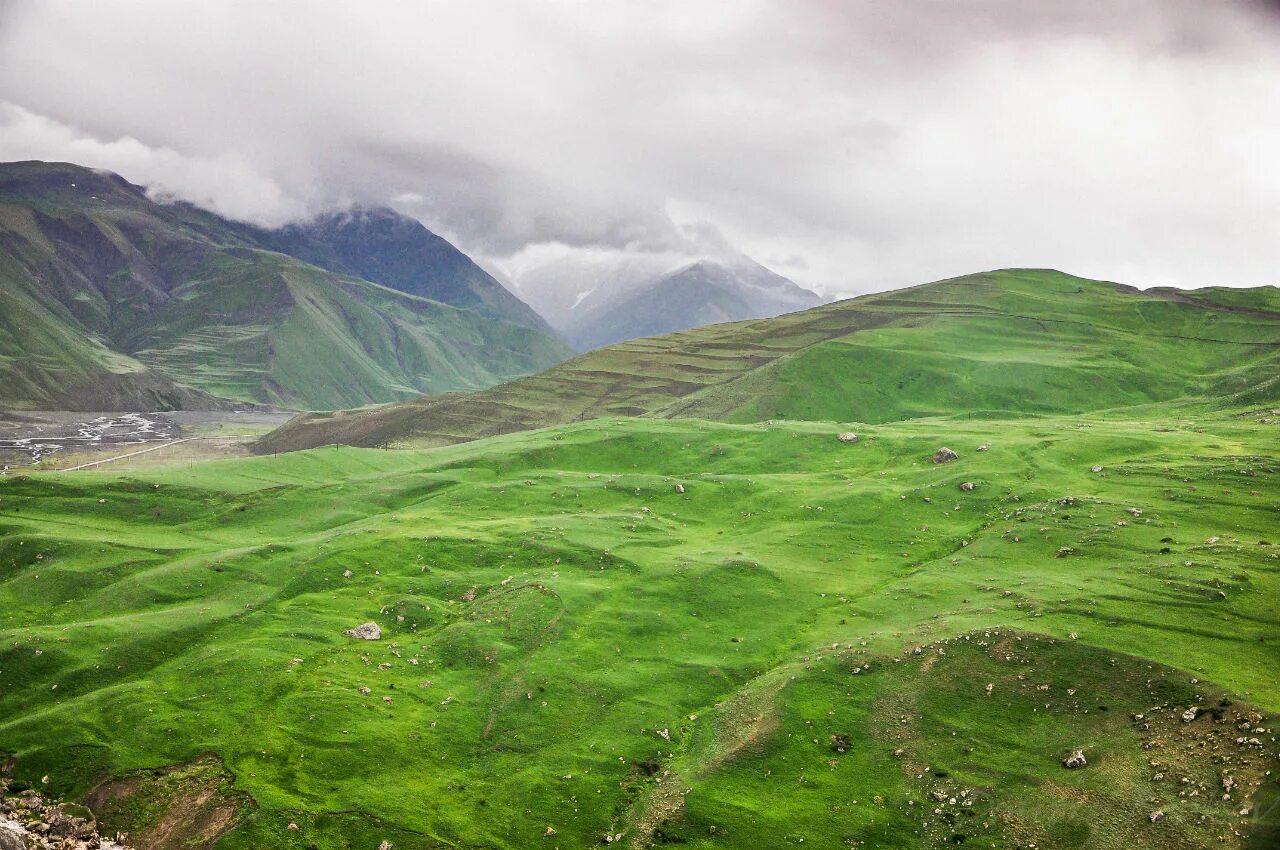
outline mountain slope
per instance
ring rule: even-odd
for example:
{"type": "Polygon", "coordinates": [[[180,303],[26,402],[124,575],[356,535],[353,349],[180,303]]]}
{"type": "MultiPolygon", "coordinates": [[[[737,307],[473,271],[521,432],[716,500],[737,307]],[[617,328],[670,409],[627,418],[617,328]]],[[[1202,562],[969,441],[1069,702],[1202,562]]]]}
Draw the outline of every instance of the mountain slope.
{"type": "Polygon", "coordinates": [[[637,289],[598,304],[586,299],[565,331],[576,348],[587,350],[630,339],[652,336],[713,324],[774,316],[814,306],[822,302],[818,296],[759,266],[734,268],[710,261],[700,261],[675,270],[637,289]]]}
{"type": "Polygon", "coordinates": [[[697,417],[742,423],[784,418],[877,423],[912,417],[1080,412],[1182,399],[1263,403],[1280,398],[1280,317],[1275,288],[1148,293],[1050,271],[1012,270],[971,276],[844,301],[775,319],[724,325],[625,343],[591,352],[545,372],[478,393],[425,398],[377,409],[297,418],[262,441],[263,448],[278,451],[337,442],[365,445],[402,441],[415,445],[441,445],[497,434],[605,416],[697,417]]]}
{"type": "Polygon", "coordinates": [[[253,237],[262,245],[337,273],[361,278],[407,293],[500,318],[549,334],[553,332],[543,319],[458,249],[411,218],[385,208],[360,208],[324,214],[309,222],[290,225],[278,230],[252,230],[253,237]]]}
{"type": "Polygon", "coordinates": [[[476,389],[562,361],[568,349],[548,331],[379,286],[366,280],[336,274],[266,248],[254,240],[252,230],[186,205],[159,204],[120,177],[66,164],[14,163],[0,166],[0,297],[8,308],[0,322],[0,404],[13,407],[55,407],[73,409],[133,409],[225,405],[234,400],[307,408],[347,407],[457,389],[476,389]]]}
{"type": "Polygon", "coordinates": [[[576,252],[537,263],[516,273],[520,293],[579,350],[583,351],[622,341],[717,323],[772,317],[822,304],[820,296],[761,266],[719,237],[713,244],[690,244],[689,250],[710,252],[697,260],[682,252],[653,253],[633,252],[576,252]]]}

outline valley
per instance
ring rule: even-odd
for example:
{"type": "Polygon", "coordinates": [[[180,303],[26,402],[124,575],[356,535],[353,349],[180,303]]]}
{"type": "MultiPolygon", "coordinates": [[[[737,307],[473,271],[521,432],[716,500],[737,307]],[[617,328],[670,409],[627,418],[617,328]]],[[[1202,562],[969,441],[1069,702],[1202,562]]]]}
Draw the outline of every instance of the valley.
{"type": "Polygon", "coordinates": [[[1274,452],[1280,413],[1250,408],[1207,413],[1079,415],[1017,420],[926,419],[873,425],[782,421],[755,425],[613,417],[424,451],[340,447],[168,469],[12,475],[1,485],[0,741],[17,755],[17,780],[66,798],[86,794],[106,776],[128,777],[151,804],[102,810],[108,824],[146,839],[151,819],[185,793],[144,772],[217,754],[212,774],[233,814],[218,847],[498,847],[685,844],[697,847],[859,846],[1266,847],[1277,835],[1277,745],[1280,548],[1274,534],[1280,487],[1274,452]],[[381,640],[362,642],[342,633],[365,621],[380,625],[381,640]],[[1079,747],[1089,764],[1074,771],[1062,764],[1079,747]],[[959,457],[933,463],[941,445],[959,457]]]}

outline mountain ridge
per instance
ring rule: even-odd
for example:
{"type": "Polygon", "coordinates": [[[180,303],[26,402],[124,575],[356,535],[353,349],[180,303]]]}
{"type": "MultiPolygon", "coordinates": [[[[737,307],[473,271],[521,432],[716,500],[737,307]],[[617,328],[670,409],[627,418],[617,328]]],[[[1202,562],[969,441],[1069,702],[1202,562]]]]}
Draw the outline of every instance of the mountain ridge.
{"type": "MultiPolygon", "coordinates": [[[[66,163],[0,163],[0,300],[0,402],[11,407],[81,409],[135,409],[226,406],[247,402],[297,408],[340,408],[412,397],[419,393],[479,388],[559,362],[571,352],[536,321],[515,322],[488,311],[471,310],[316,266],[258,243],[255,229],[185,203],[161,203],[119,176],[66,163]]],[[[456,300],[464,300],[467,280],[454,285],[456,300]]],[[[471,261],[456,250],[455,265],[465,270],[471,261]]],[[[478,281],[499,288],[486,274],[478,281]]]]}

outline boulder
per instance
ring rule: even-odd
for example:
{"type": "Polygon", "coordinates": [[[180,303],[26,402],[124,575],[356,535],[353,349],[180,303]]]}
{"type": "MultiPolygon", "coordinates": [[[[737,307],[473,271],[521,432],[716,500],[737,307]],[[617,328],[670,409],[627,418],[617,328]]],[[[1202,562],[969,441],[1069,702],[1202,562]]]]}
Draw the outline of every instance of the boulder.
{"type": "Polygon", "coordinates": [[[857,442],[859,438],[858,435],[852,432],[842,432],[837,435],[837,440],[842,443],[852,444],[857,442]]]}
{"type": "Polygon", "coordinates": [[[976,486],[973,482],[966,481],[959,485],[960,489],[965,492],[971,492],[975,490],[976,486]]]}
{"type": "Polygon", "coordinates": [[[953,461],[958,458],[958,454],[953,450],[947,447],[941,447],[933,455],[932,460],[936,465],[953,461]]]}
{"type": "Polygon", "coordinates": [[[1065,768],[1072,769],[1082,768],[1088,764],[1082,749],[1075,749],[1062,763],[1065,768]]]}
{"type": "Polygon", "coordinates": [[[0,850],[26,850],[33,846],[28,840],[26,832],[17,825],[6,822],[0,822],[0,850]]]}
{"type": "Polygon", "coordinates": [[[350,629],[344,630],[344,635],[363,640],[380,640],[382,635],[380,627],[375,622],[367,622],[350,629]]]}

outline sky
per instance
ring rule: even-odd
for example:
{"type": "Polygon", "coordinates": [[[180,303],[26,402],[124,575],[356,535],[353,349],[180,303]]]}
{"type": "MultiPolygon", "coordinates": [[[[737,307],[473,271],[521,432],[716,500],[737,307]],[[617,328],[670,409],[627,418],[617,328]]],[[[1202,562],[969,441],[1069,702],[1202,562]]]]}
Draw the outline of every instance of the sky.
{"type": "Polygon", "coordinates": [[[1044,266],[1143,287],[1280,284],[1280,3],[1273,0],[645,0],[523,0],[448,2],[85,2],[0,0],[0,160],[66,160],[117,171],[130,180],[238,219],[274,226],[352,204],[390,205],[418,218],[509,281],[547,261],[689,252],[691,230],[718,231],[733,247],[828,298],[881,290],[999,267],[1044,266]]]}

